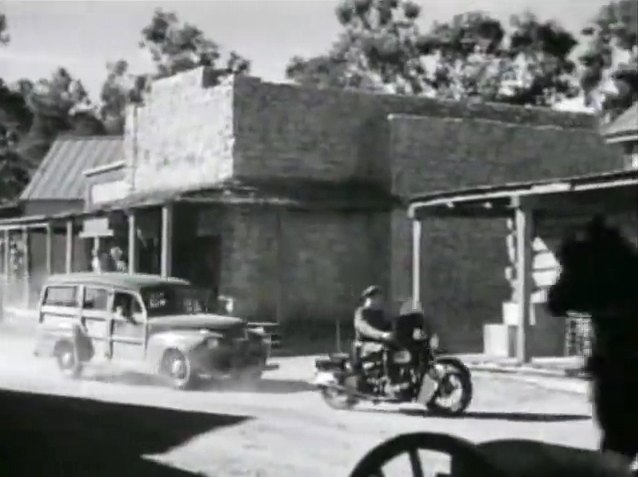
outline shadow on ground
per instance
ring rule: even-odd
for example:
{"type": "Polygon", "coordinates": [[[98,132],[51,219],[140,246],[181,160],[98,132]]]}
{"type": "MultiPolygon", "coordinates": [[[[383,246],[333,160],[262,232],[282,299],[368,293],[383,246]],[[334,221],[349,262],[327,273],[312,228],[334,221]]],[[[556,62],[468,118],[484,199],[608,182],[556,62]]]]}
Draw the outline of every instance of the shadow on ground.
{"type": "Polygon", "coordinates": [[[62,475],[135,476],[147,475],[171,477],[197,475],[143,458],[147,455],[162,454],[200,434],[222,427],[241,423],[249,417],[178,411],[174,410],[103,402],[76,398],[4,391],[0,391],[0,475],[23,476],[39,475],[56,476],[62,475]]]}
{"type": "Polygon", "coordinates": [[[206,384],[206,388],[212,391],[227,392],[249,392],[251,393],[258,392],[274,394],[285,394],[301,392],[316,391],[316,387],[306,381],[287,379],[273,379],[263,378],[257,381],[249,383],[242,383],[230,381],[223,381],[206,384]]]}
{"type": "Polygon", "coordinates": [[[414,409],[396,408],[392,409],[384,408],[355,408],[355,410],[362,412],[398,413],[411,416],[422,417],[430,417],[450,419],[467,419],[490,420],[499,420],[517,422],[546,422],[544,423],[559,422],[582,421],[592,419],[591,415],[571,414],[528,413],[526,412],[493,412],[469,411],[457,416],[448,416],[438,415],[423,409],[414,409]]]}
{"type": "Polygon", "coordinates": [[[548,423],[555,422],[567,422],[574,421],[591,420],[591,416],[578,414],[561,414],[539,413],[517,412],[494,412],[472,411],[465,412],[458,416],[438,416],[419,409],[402,409],[398,411],[404,414],[411,415],[438,417],[444,417],[448,419],[467,419],[490,420],[499,420],[517,422],[544,422],[548,423]]]}
{"type": "MultiPolygon", "coordinates": [[[[314,386],[307,382],[301,380],[283,379],[272,379],[264,377],[256,381],[243,383],[227,379],[216,381],[205,381],[197,385],[196,390],[202,391],[221,392],[248,392],[253,393],[258,392],[276,394],[287,394],[291,393],[313,391],[317,389],[314,386]]],[[[100,382],[131,385],[154,386],[167,386],[159,377],[147,374],[125,371],[123,372],[103,372],[85,376],[84,379],[100,382]]]]}

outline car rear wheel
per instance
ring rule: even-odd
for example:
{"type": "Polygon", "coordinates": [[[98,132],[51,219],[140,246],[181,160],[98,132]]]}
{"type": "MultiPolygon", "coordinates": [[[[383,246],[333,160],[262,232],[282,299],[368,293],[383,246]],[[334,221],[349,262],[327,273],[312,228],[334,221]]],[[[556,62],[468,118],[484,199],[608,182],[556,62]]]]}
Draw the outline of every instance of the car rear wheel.
{"type": "Polygon", "coordinates": [[[161,368],[161,376],[173,387],[181,390],[190,389],[195,385],[196,377],[193,371],[191,363],[189,359],[185,354],[178,350],[173,349],[167,351],[162,359],[161,368]]]}
{"type": "Polygon", "coordinates": [[[59,368],[65,376],[73,378],[78,378],[81,374],[83,366],[81,362],[77,359],[77,355],[72,344],[67,342],[61,342],[56,346],[55,355],[57,363],[59,368]]]}

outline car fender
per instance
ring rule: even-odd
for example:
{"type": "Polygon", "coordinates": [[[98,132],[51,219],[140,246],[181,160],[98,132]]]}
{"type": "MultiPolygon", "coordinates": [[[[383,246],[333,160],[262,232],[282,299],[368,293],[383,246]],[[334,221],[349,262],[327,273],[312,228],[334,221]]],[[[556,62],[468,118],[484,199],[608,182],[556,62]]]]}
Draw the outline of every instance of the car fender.
{"type": "Polygon", "coordinates": [[[219,339],[223,335],[210,331],[186,330],[173,331],[169,331],[161,332],[151,335],[148,341],[147,346],[146,358],[147,364],[157,371],[160,369],[161,361],[166,351],[170,349],[174,349],[178,350],[186,355],[188,355],[197,347],[203,343],[208,339],[213,338],[219,339]]]}

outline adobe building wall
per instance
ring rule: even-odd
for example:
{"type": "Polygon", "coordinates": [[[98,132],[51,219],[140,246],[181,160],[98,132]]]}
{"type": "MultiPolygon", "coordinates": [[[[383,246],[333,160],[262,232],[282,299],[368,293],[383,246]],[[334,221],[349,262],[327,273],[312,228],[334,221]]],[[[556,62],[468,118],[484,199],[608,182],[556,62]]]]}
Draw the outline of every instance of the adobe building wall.
{"type": "Polygon", "coordinates": [[[215,87],[208,87],[205,71],[201,68],[190,71],[154,82],[150,93],[146,96],[144,107],[128,107],[124,140],[124,153],[127,164],[127,177],[130,187],[137,192],[167,189],[195,188],[221,181],[232,176],[234,135],[233,120],[233,90],[232,81],[215,87]]]}
{"type": "MultiPolygon", "coordinates": [[[[499,104],[446,102],[423,98],[304,88],[292,85],[265,83],[256,78],[236,77],[234,81],[235,153],[235,174],[242,177],[265,178],[312,178],[333,181],[357,179],[371,180],[391,187],[392,156],[388,149],[390,131],[386,120],[389,114],[400,114],[462,119],[486,119],[521,125],[536,125],[542,128],[557,128],[573,131],[573,135],[594,136],[594,118],[588,115],[556,112],[548,109],[515,107],[499,104]]],[[[530,149],[518,153],[533,157],[537,147],[553,140],[561,140],[559,132],[552,136],[534,135],[523,144],[530,149]]],[[[445,148],[449,139],[420,129],[418,134],[427,136],[422,141],[439,148],[445,148]]],[[[502,149],[512,144],[506,131],[494,138],[502,149]]],[[[600,151],[603,142],[598,141],[595,151],[600,151]]],[[[591,145],[594,139],[584,139],[591,145]]]]}
{"type": "Polygon", "coordinates": [[[224,240],[233,247],[225,259],[221,293],[237,297],[237,311],[252,320],[279,320],[285,326],[301,328],[323,323],[334,325],[336,320],[344,321],[351,327],[352,314],[359,294],[364,287],[371,283],[387,286],[389,259],[387,252],[389,218],[387,214],[350,213],[327,211],[308,212],[269,208],[236,207],[228,211],[229,223],[224,240]]]}
{"type": "MultiPolygon", "coordinates": [[[[458,119],[394,115],[389,118],[391,132],[392,184],[393,191],[407,196],[423,192],[431,192],[482,185],[591,173],[619,168],[621,159],[619,155],[607,148],[595,131],[588,128],[514,124],[480,119],[458,119]]],[[[443,344],[453,351],[459,350],[479,352],[483,347],[483,324],[502,322],[502,302],[511,298],[511,289],[503,273],[508,263],[505,241],[507,230],[505,220],[467,219],[426,219],[423,223],[422,252],[422,301],[440,332],[443,344]]],[[[394,294],[409,295],[411,288],[411,224],[403,212],[395,212],[392,221],[392,287],[394,294]]]]}

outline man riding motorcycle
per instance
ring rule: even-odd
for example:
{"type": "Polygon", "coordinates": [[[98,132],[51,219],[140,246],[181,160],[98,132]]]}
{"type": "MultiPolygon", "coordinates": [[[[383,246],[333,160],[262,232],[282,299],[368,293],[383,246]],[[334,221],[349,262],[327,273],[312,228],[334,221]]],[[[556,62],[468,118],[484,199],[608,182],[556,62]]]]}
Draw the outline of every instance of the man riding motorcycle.
{"type": "MultiPolygon", "coordinates": [[[[395,335],[392,324],[385,313],[383,295],[379,287],[372,285],[364,290],[361,296],[361,305],[356,309],[354,319],[355,337],[354,365],[361,371],[365,361],[376,361],[385,347],[395,342],[395,335]]],[[[392,393],[400,391],[400,387],[394,383],[394,370],[391,363],[387,363],[385,371],[392,384],[389,390],[392,393]]]]}

